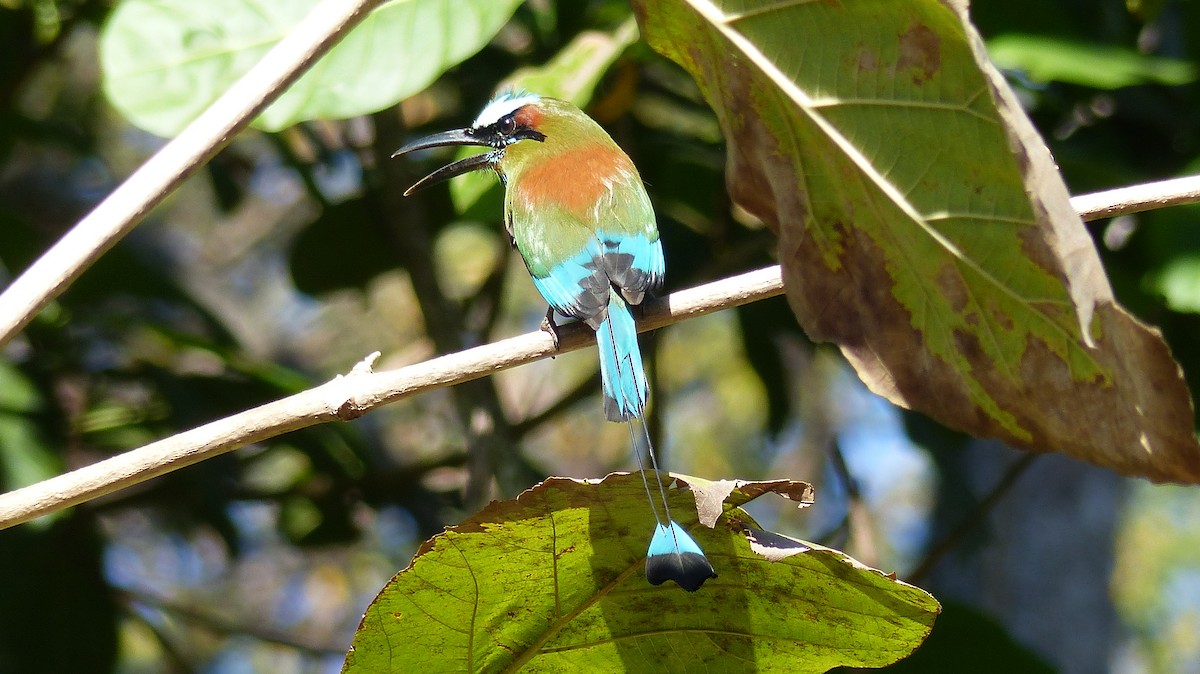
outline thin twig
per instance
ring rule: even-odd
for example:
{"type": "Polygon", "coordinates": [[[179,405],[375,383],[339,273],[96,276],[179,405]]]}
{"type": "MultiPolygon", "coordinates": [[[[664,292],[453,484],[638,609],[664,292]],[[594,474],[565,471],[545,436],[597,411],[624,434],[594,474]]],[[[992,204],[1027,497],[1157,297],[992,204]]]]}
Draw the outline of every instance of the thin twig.
{"type": "Polygon", "coordinates": [[[973,530],[1012,487],[1039,455],[1034,453],[1026,453],[1014,462],[985,498],[977,504],[958,526],[935,545],[926,555],[919,565],[905,577],[906,583],[919,584],[931,570],[973,530]]]}
{"type": "Polygon", "coordinates": [[[156,153],[0,294],[0,346],[4,345],[32,319],[34,315],[71,284],[89,266],[129,231],[172,191],[220,150],[239,131],[246,126],[314,62],[365,16],[381,0],[324,0],[254,66],[173,140],[156,153]]]}
{"type": "MultiPolygon", "coordinates": [[[[354,419],[379,406],[437,388],[454,385],[560,353],[572,351],[594,343],[594,332],[584,324],[573,323],[560,326],[558,351],[549,333],[539,330],[390,371],[371,372],[371,357],[348,374],[310,390],[254,408],[23,488],[0,495],[0,529],[105,495],[243,446],[299,429],[330,421],[354,419]]],[[[782,294],[781,268],[774,266],[682,291],[648,303],[639,331],[654,329],[709,313],[782,294]]]]}
{"type": "Polygon", "coordinates": [[[1071,197],[1071,205],[1081,216],[1084,221],[1092,221],[1110,217],[1177,205],[1200,202],[1200,176],[1185,177],[1119,188],[1106,191],[1071,197]]]}
{"type": "Polygon", "coordinates": [[[851,526],[852,512],[855,503],[861,501],[861,494],[858,482],[854,477],[849,469],[839,443],[834,440],[831,444],[829,457],[833,472],[841,482],[847,496],[847,505],[845,511],[837,524],[814,539],[819,544],[840,549],[844,549],[851,533],[851,526]]]}

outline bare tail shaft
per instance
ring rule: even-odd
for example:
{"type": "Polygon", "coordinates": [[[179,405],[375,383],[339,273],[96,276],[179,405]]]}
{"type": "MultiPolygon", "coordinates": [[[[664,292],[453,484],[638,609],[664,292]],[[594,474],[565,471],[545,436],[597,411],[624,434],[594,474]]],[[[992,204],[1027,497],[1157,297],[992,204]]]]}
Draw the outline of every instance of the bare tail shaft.
{"type": "Polygon", "coordinates": [[[656,520],[656,527],[647,551],[646,568],[647,580],[655,586],[669,580],[673,580],[686,591],[697,591],[708,578],[716,578],[716,573],[700,547],[681,525],[674,521],[670,514],[667,492],[659,473],[653,446],[645,422],[630,419],[629,424],[631,445],[638,458],[648,498],[656,520]],[[653,470],[647,471],[635,436],[635,425],[639,426],[653,470]],[[662,508],[661,516],[648,475],[653,476],[662,508]]]}

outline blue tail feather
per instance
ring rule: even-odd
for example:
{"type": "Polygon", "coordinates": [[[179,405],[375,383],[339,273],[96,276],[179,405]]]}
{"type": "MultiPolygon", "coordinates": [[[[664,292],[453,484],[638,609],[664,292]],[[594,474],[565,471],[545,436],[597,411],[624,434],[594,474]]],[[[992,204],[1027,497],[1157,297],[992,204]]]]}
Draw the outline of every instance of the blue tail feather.
{"type": "Polygon", "coordinates": [[[688,591],[697,591],[706,580],[717,576],[711,564],[693,538],[671,517],[666,490],[662,481],[658,476],[657,463],[649,434],[644,424],[639,424],[654,471],[647,471],[634,435],[634,423],[631,419],[629,426],[631,443],[642,467],[641,473],[651,509],[656,521],[656,526],[647,551],[646,564],[646,579],[653,585],[658,585],[668,580],[673,580],[682,588],[688,591]],[[660,517],[648,475],[653,475],[663,509],[660,517]]]}
{"type": "Polygon", "coordinates": [[[707,579],[717,577],[713,567],[692,537],[678,524],[672,520],[666,525],[658,523],[648,549],[646,563],[647,580],[653,585],[658,585],[668,580],[673,580],[682,588],[691,592],[698,590],[707,579]]]}
{"type": "Polygon", "coordinates": [[[647,402],[649,387],[645,375],[637,339],[636,325],[627,305],[613,289],[610,293],[607,316],[597,328],[597,342],[600,355],[601,372],[605,411],[608,420],[618,422],[642,417],[647,402]]]}

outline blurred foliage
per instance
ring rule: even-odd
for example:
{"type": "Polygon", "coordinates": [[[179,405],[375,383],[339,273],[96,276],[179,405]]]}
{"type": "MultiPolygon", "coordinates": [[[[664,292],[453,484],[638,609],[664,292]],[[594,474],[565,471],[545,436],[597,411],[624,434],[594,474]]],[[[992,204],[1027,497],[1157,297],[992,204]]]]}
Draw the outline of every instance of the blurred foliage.
{"type": "Polygon", "coordinates": [[[998,67],[1021,72],[1031,80],[1043,83],[1053,81],[1075,84],[1096,89],[1118,89],[1130,86],[1153,83],[1172,85],[1181,85],[1195,81],[1197,75],[1195,66],[1187,60],[1146,56],[1133,49],[1074,42],[1059,38],[1009,34],[989,41],[987,48],[990,57],[998,67]]]}
{"type": "MultiPolygon", "coordinates": [[[[275,133],[249,132],[239,137],[0,352],[0,483],[6,490],[326,381],[377,349],[384,369],[535,328],[545,308],[501,234],[498,203],[485,197],[460,213],[446,187],[407,201],[399,193],[443,155],[415,163],[386,159],[410,135],[463,125],[514,72],[551,63],[586,34],[620,35],[631,13],[621,0],[528,0],[483,49],[398,106],[351,119],[307,121],[275,133]]],[[[354,422],[306,429],[177,472],[43,521],[0,533],[0,560],[10,591],[0,592],[0,672],[94,671],[336,671],[369,599],[427,538],[494,497],[514,495],[546,475],[596,476],[630,466],[625,429],[602,421],[593,353],[562,356],[389,407],[354,422]]],[[[753,513],[765,526],[835,545],[880,568],[912,568],[969,504],[959,435],[891,410],[856,386],[833,351],[811,347],[780,299],[671,327],[644,342],[654,388],[653,423],[673,469],[704,476],[791,477],[816,483],[818,503],[800,518],[791,507],[753,513]]],[[[19,272],[163,142],[123,122],[101,94],[97,34],[117,3],[106,0],[6,0],[0,8],[0,284],[19,272]]],[[[587,106],[637,162],[655,204],[666,249],[668,291],[771,263],[773,240],[758,223],[731,205],[724,189],[724,152],[716,122],[687,76],[638,41],[607,60],[587,106]]],[[[1094,80],[1012,71],[1014,83],[1076,193],[1194,172],[1200,164],[1200,89],[1194,80],[1147,78],[1112,89],[1094,80]]],[[[1150,672],[1195,668],[1194,607],[1168,602],[1194,587],[1196,519],[1168,514],[1194,507],[1196,491],[1146,486],[1134,494],[1113,588],[1132,633],[1128,660],[1150,672]]],[[[1071,55],[1120,53],[1137,64],[1200,62],[1200,2],[1017,1],[973,4],[973,17],[985,37],[1044,47],[1071,73],[1096,67],[1071,55]]],[[[1197,392],[1200,382],[1200,323],[1192,278],[1200,242],[1196,207],[1167,209],[1091,225],[1120,301],[1161,329],[1197,392]]],[[[917,656],[930,659],[945,642],[1025,663],[999,625],[955,631],[952,610],[917,656]]],[[[922,672],[958,670],[926,660],[922,672]]]]}
{"type": "MultiPolygon", "coordinates": [[[[108,101],[137,126],[166,137],[177,134],[266,54],[319,3],[315,0],[258,3],[241,0],[210,0],[200,3],[129,0],[120,3],[101,32],[100,55],[108,101]]],[[[496,0],[484,4],[467,0],[411,0],[386,3],[371,15],[263,112],[255,124],[274,132],[303,121],[356,116],[385,108],[424,89],[442,72],[478,51],[509,18],[520,0],[496,0]],[[380,44],[388,45],[387,58],[380,58],[380,44]]]]}
{"type": "Polygon", "coordinates": [[[1132,630],[1141,637],[1132,648],[1150,671],[1177,671],[1179,663],[1193,663],[1200,659],[1200,595],[1200,519],[1200,499],[1194,491],[1176,487],[1152,488],[1139,484],[1137,497],[1125,514],[1125,525],[1116,546],[1116,564],[1111,582],[1112,593],[1132,630]]]}

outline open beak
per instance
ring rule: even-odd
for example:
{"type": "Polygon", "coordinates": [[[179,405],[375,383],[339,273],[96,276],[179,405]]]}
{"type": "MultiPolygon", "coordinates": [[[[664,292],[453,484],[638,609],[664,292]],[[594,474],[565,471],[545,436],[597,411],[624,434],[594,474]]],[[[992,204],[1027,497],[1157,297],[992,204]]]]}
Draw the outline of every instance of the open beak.
{"type": "MultiPolygon", "coordinates": [[[[493,150],[476,155],[454,162],[435,171],[420,180],[405,191],[403,195],[408,196],[428,186],[468,172],[491,167],[497,158],[497,152],[493,150]]],[[[470,129],[456,129],[435,134],[412,141],[406,144],[392,154],[393,158],[413,151],[437,147],[471,145],[491,147],[489,143],[473,135],[470,129]]]]}

